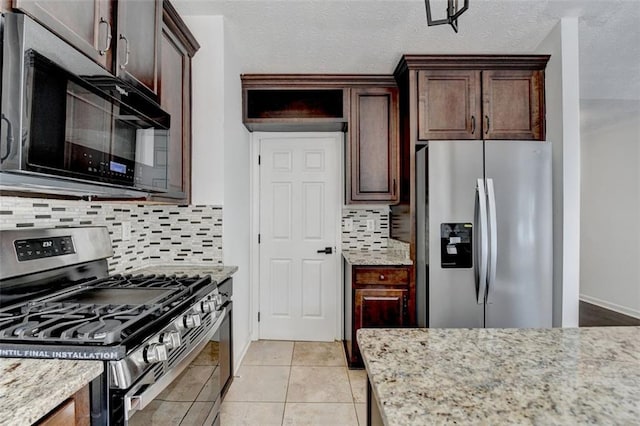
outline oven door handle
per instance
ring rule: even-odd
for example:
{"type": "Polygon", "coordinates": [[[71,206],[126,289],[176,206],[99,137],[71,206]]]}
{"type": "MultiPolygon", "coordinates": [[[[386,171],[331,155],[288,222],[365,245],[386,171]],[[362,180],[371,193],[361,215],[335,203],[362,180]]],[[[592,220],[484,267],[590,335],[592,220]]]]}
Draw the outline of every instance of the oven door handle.
{"type": "Polygon", "coordinates": [[[201,336],[201,339],[183,359],[167,373],[161,377],[158,381],[153,382],[153,372],[143,377],[131,391],[125,395],[124,402],[127,420],[136,412],[143,409],[156,397],[176,378],[180,375],[205,347],[208,342],[219,329],[226,316],[226,308],[215,312],[220,312],[219,316],[209,331],[201,336]],[[150,383],[152,383],[148,386],[144,386],[150,383]]]}

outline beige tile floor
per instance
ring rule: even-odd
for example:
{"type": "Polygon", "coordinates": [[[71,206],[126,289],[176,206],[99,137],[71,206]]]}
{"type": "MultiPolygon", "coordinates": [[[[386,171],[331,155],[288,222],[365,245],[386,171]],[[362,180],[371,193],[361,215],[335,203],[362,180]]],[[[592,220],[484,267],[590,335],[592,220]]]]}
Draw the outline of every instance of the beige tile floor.
{"type": "Polygon", "coordinates": [[[362,370],[348,370],[341,342],[320,342],[257,341],[252,343],[222,404],[221,413],[221,426],[250,425],[331,425],[357,426],[366,424],[366,373],[362,370]]]}

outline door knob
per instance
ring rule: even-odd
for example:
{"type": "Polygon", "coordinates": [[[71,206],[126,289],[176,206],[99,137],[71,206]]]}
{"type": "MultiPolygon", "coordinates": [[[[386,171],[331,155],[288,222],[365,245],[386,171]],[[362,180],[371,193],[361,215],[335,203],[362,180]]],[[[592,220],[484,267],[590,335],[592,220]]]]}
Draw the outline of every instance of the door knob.
{"type": "Polygon", "coordinates": [[[332,254],[332,247],[325,247],[324,249],[316,251],[318,252],[316,253],[332,254]]]}

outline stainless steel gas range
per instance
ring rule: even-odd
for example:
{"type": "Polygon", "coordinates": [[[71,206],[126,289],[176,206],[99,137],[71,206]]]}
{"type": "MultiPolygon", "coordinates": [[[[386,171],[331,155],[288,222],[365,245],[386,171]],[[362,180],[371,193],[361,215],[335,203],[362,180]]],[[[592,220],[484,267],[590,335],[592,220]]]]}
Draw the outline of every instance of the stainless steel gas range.
{"type": "MultiPolygon", "coordinates": [[[[108,275],[106,258],[113,254],[107,229],[103,227],[86,227],[0,231],[0,357],[47,358],[97,360],[104,362],[104,374],[91,383],[91,416],[93,425],[127,425],[132,415],[145,407],[183,371],[209,341],[219,341],[220,327],[224,320],[230,292],[219,292],[217,283],[207,276],[143,275],[108,275]]],[[[212,417],[219,411],[219,390],[212,417]]]]}

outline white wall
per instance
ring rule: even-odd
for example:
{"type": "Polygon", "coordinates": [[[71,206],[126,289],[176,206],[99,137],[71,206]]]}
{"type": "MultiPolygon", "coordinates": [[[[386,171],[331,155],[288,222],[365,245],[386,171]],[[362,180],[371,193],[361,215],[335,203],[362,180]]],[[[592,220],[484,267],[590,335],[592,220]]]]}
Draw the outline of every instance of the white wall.
{"type": "Polygon", "coordinates": [[[193,96],[192,199],[193,204],[223,205],[223,260],[225,264],[238,266],[239,270],[234,276],[233,313],[234,357],[236,369],[250,341],[249,246],[249,134],[242,122],[240,72],[232,40],[226,39],[224,18],[220,16],[185,16],[184,20],[202,47],[193,59],[193,96]]]}
{"type": "Polygon", "coordinates": [[[637,225],[640,214],[640,101],[582,100],[581,105],[582,115],[582,162],[581,237],[581,276],[580,299],[640,318],[640,229],[637,225]]]}
{"type": "Polygon", "coordinates": [[[192,135],[192,204],[223,205],[224,199],[224,130],[223,126],[225,113],[224,102],[224,39],[223,18],[219,16],[190,16],[183,19],[201,46],[192,61],[192,135]]]}
{"type": "Polygon", "coordinates": [[[574,327],[578,325],[579,303],[579,290],[580,210],[580,138],[578,32],[578,18],[563,18],[537,48],[537,53],[552,54],[547,67],[545,87],[546,93],[547,140],[552,141],[553,147],[554,258],[554,309],[553,326],[574,327]]]}
{"type": "Polygon", "coordinates": [[[242,103],[240,73],[240,61],[238,55],[241,51],[235,47],[234,41],[226,31],[224,59],[225,63],[224,78],[225,91],[224,152],[224,190],[225,194],[223,216],[224,233],[223,238],[224,263],[239,266],[238,272],[234,277],[234,354],[236,369],[250,342],[251,334],[251,298],[249,273],[250,239],[250,151],[249,147],[250,135],[242,123],[242,103]]]}

